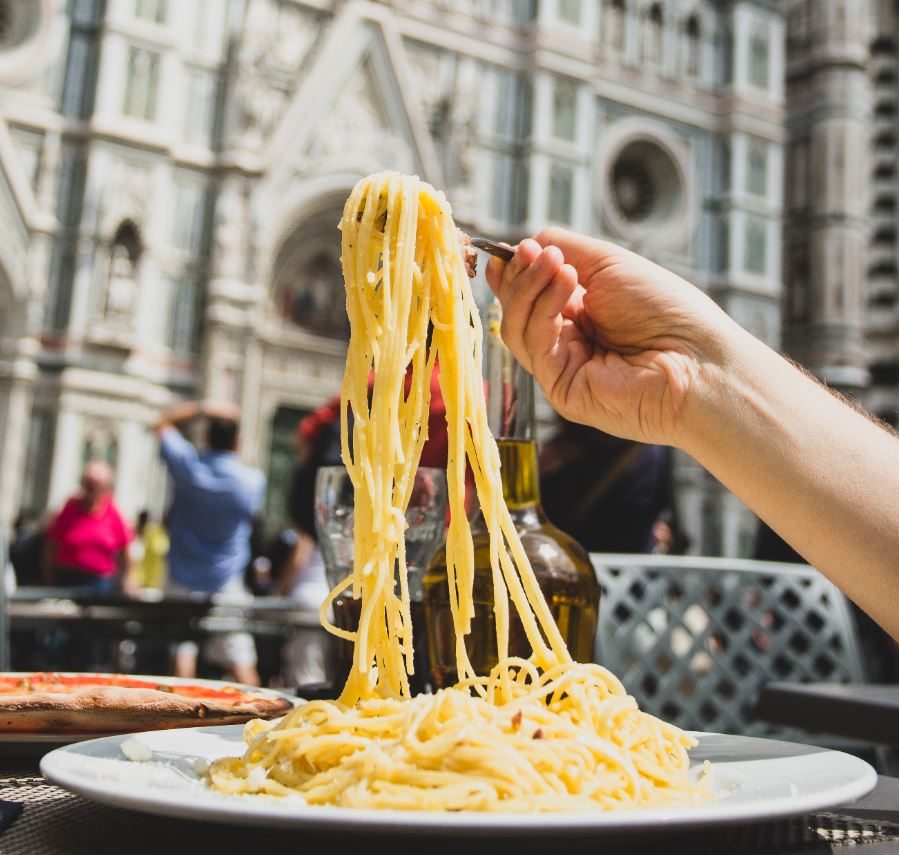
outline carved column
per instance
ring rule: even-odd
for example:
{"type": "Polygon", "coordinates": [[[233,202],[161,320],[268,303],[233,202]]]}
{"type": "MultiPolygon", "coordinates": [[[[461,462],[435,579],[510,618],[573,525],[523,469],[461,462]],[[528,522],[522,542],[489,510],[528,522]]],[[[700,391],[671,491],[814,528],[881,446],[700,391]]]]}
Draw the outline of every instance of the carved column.
{"type": "Polygon", "coordinates": [[[870,20],[869,0],[831,0],[826,4],[811,0],[795,0],[791,6],[787,84],[790,153],[787,182],[785,350],[830,384],[853,393],[867,386],[868,379],[863,343],[864,306],[863,295],[868,240],[870,87],[867,71],[870,20]]]}

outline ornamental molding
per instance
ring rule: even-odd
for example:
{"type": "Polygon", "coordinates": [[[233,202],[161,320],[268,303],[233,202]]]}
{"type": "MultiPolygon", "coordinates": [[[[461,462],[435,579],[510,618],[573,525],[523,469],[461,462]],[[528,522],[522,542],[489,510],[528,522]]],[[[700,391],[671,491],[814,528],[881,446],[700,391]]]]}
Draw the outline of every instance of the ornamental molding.
{"type": "Polygon", "coordinates": [[[275,131],[292,96],[296,82],[320,38],[324,19],[316,13],[292,4],[282,4],[280,8],[267,0],[250,0],[245,9],[237,55],[237,71],[233,136],[232,143],[242,150],[256,151],[262,149],[275,131]]]}

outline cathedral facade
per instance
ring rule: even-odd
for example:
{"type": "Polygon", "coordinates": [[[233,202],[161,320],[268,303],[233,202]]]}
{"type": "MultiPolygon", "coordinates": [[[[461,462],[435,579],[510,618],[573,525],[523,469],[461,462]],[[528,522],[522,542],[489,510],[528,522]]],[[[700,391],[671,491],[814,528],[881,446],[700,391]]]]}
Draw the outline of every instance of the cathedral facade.
{"type": "MultiPolygon", "coordinates": [[[[84,460],[103,456],[117,467],[116,494],[125,512],[162,511],[166,485],[152,428],[162,408],[181,397],[228,398],[244,409],[242,456],[270,476],[267,522],[273,529],[281,518],[297,419],[335,392],[342,377],[347,338],[336,227],[344,200],[359,176],[386,168],[414,173],[447,192],[458,224],[470,233],[514,241],[551,223],[616,240],[672,268],[703,288],[753,333],[780,347],[783,290],[784,156],[793,121],[788,114],[787,17],[782,3],[764,0],[195,0],[0,0],[0,523],[8,524],[20,507],[40,512],[56,506],[76,487],[84,460]]],[[[697,552],[737,555],[749,551],[755,522],[743,506],[691,462],[678,461],[681,512],[697,552]]],[[[863,357],[856,379],[869,377],[863,357]]]]}

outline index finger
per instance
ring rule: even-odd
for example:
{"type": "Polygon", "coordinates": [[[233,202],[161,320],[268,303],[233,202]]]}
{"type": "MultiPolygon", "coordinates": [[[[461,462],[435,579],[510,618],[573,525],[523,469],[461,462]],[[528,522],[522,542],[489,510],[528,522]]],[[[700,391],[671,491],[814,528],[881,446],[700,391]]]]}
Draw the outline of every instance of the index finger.
{"type": "Polygon", "coordinates": [[[499,290],[503,275],[507,262],[496,256],[490,256],[485,271],[485,277],[493,293],[498,297],[500,296],[499,290]]]}
{"type": "Polygon", "coordinates": [[[532,265],[542,251],[541,246],[535,241],[531,239],[525,239],[519,243],[512,258],[507,262],[492,256],[488,269],[488,276],[493,277],[493,282],[488,281],[501,304],[505,307],[508,296],[519,276],[532,265]]]}

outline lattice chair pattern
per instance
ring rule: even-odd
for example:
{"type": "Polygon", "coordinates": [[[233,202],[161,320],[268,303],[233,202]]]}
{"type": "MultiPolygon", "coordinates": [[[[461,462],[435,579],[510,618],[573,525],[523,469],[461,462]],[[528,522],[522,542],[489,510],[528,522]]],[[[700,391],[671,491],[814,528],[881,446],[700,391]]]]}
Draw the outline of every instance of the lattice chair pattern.
{"type": "Polygon", "coordinates": [[[846,598],[824,577],[810,566],[739,560],[595,553],[592,557],[603,592],[595,659],[616,674],[643,709],[687,729],[761,736],[777,736],[821,743],[827,741],[773,727],[755,719],[753,709],[762,686],[770,680],[853,682],[864,680],[854,621],[846,598]]]}

